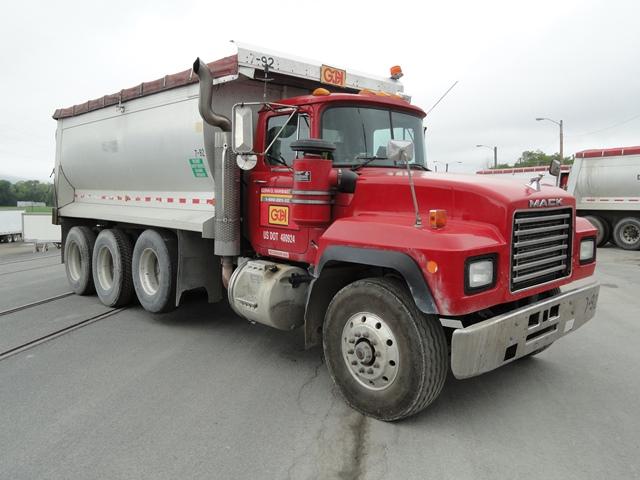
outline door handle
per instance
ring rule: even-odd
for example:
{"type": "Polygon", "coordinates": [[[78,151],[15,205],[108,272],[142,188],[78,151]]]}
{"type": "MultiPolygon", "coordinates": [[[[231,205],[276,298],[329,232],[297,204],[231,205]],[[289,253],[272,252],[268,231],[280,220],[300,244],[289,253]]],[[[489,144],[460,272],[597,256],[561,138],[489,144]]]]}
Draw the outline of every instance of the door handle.
{"type": "Polygon", "coordinates": [[[266,184],[269,183],[265,180],[254,180],[254,183],[257,184],[266,184]]]}

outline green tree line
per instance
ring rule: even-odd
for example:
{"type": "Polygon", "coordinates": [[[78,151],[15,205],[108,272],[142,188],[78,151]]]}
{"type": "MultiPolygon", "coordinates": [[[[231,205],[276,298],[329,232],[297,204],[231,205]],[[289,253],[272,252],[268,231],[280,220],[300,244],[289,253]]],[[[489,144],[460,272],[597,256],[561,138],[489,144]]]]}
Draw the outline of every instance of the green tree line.
{"type": "MultiPolygon", "coordinates": [[[[491,169],[496,168],[500,169],[518,167],[547,166],[549,166],[552,160],[559,160],[560,158],[559,152],[550,155],[545,153],[540,150],[534,151],[524,151],[518,159],[513,165],[508,163],[499,163],[496,167],[490,166],[491,169]]],[[[573,164],[573,157],[564,157],[562,164],[565,165],[569,165],[573,164]]]]}
{"type": "Polygon", "coordinates": [[[16,206],[16,201],[24,201],[45,202],[48,207],[53,205],[53,183],[45,183],[35,180],[19,181],[14,184],[6,180],[0,180],[0,206],[16,206]]]}

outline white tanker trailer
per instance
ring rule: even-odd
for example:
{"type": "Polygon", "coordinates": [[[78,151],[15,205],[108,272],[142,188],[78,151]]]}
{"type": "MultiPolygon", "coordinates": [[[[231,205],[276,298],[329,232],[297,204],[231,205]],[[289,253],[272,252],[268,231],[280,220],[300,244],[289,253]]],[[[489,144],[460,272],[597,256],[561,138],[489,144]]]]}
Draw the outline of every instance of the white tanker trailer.
{"type": "Polygon", "coordinates": [[[575,153],[575,160],[569,176],[568,192],[576,197],[577,214],[586,218],[598,229],[597,243],[600,247],[610,240],[623,249],[634,250],[640,249],[640,146],[587,150],[575,153]]]}

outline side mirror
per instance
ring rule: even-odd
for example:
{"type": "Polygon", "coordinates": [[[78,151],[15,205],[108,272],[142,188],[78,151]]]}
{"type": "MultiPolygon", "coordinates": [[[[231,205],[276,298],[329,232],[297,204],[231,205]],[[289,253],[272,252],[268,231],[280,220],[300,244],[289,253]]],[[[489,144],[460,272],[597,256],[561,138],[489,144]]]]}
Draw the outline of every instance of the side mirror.
{"type": "Polygon", "coordinates": [[[232,139],[233,137],[233,152],[239,154],[247,154],[253,152],[253,112],[250,106],[243,105],[234,105],[233,112],[232,139]]]}
{"type": "Polygon", "coordinates": [[[552,160],[549,167],[549,174],[556,177],[560,175],[561,169],[561,164],[559,160],[553,159],[555,160],[552,160]]]}
{"type": "Polygon", "coordinates": [[[395,163],[409,163],[413,158],[414,148],[414,144],[410,141],[394,140],[390,140],[387,144],[387,158],[395,163]]]}

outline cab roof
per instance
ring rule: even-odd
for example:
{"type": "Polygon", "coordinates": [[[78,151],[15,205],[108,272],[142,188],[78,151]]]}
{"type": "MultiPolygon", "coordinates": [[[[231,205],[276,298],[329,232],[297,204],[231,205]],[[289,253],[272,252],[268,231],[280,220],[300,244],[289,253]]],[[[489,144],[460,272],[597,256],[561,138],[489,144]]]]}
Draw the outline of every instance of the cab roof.
{"type": "Polygon", "coordinates": [[[359,93],[355,94],[349,93],[331,93],[327,95],[306,95],[294,97],[280,101],[281,104],[296,106],[309,105],[321,103],[325,104],[330,103],[346,103],[350,104],[359,103],[373,105],[383,105],[391,108],[407,110],[421,117],[426,115],[422,109],[397,96],[376,94],[374,91],[369,93],[359,93]]]}

